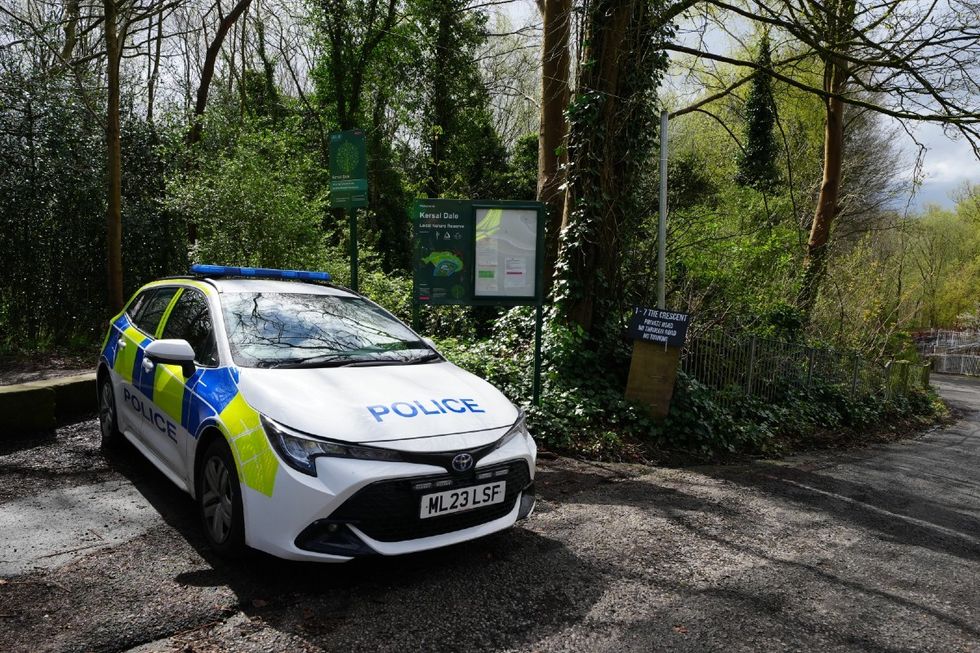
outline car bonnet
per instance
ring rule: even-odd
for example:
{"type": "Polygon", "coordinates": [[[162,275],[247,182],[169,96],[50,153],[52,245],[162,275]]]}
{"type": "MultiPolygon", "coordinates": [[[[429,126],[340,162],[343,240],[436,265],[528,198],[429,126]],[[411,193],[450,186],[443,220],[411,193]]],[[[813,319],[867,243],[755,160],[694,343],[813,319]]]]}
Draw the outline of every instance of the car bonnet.
{"type": "Polygon", "coordinates": [[[460,433],[468,434],[467,441],[498,438],[516,420],[518,411],[504,395],[489,383],[447,362],[429,364],[295,369],[241,368],[238,385],[243,397],[254,409],[285,426],[314,435],[342,441],[365,443],[373,442],[384,443],[460,433]]]}

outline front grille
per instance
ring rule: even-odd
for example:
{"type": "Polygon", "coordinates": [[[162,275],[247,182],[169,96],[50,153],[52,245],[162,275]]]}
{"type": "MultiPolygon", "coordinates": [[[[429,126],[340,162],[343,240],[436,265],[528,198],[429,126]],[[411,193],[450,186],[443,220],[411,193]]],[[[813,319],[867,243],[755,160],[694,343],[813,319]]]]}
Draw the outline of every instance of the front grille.
{"type": "Polygon", "coordinates": [[[519,460],[503,464],[479,468],[463,476],[447,474],[378,481],[362,488],[330,515],[329,520],[351,523],[371,538],[381,541],[390,542],[414,539],[447,533],[468,528],[501,518],[513,510],[518,495],[531,481],[526,461],[519,460]],[[420,502],[423,495],[487,483],[506,479],[505,499],[502,503],[457,513],[420,519],[420,502]],[[481,479],[476,476],[505,470],[507,475],[481,479]],[[432,485],[424,489],[415,489],[428,483],[432,485]]]}

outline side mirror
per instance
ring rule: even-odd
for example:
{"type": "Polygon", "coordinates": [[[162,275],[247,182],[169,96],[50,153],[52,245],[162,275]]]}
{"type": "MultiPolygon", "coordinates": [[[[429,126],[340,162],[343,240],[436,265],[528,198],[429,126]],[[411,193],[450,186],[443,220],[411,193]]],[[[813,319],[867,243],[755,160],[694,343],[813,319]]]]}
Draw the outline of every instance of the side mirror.
{"type": "Polygon", "coordinates": [[[423,337],[422,340],[426,345],[433,349],[433,350],[438,352],[438,350],[435,343],[432,339],[427,337],[423,337]]]}
{"type": "Polygon", "coordinates": [[[196,370],[194,363],[195,353],[192,347],[185,339],[161,339],[149,343],[145,350],[145,357],[158,364],[180,365],[185,378],[192,376],[196,370]]]}

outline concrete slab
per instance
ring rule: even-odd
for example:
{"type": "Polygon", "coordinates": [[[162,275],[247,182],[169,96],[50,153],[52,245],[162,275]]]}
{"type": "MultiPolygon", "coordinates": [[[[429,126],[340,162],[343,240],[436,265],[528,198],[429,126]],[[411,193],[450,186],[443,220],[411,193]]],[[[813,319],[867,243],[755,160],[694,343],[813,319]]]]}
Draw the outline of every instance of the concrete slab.
{"type": "Polygon", "coordinates": [[[21,384],[9,386],[0,386],[0,434],[15,432],[41,432],[50,430],[56,426],[55,393],[52,389],[31,384],[21,384]]]}
{"type": "Polygon", "coordinates": [[[0,387],[0,436],[7,433],[44,432],[55,428],[58,423],[80,415],[91,414],[97,411],[96,374],[92,372],[84,374],[37,381],[0,387]]]}
{"type": "Polygon", "coordinates": [[[97,411],[97,398],[96,375],[94,371],[84,374],[53,379],[48,382],[34,382],[38,383],[48,383],[55,393],[55,413],[58,421],[62,422],[70,418],[82,415],[92,414],[97,411]]]}

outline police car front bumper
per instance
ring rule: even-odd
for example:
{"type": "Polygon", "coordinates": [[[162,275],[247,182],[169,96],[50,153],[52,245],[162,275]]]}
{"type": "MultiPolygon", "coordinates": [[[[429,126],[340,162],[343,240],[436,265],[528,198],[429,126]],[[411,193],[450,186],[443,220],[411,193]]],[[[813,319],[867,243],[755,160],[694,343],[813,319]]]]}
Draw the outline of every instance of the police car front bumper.
{"type": "Polygon", "coordinates": [[[465,475],[451,475],[444,468],[423,464],[322,457],[316,459],[316,477],[303,474],[279,461],[273,493],[270,497],[243,486],[247,543],[252,547],[285,559],[342,562],[364,555],[396,555],[441,547],[478,538],[510,527],[533,510],[534,500],[533,480],[537,449],[531,437],[526,435],[513,439],[479,460],[472,471],[465,475]],[[493,505],[424,519],[420,517],[421,499],[439,483],[438,489],[464,488],[501,480],[506,482],[503,501],[493,505]]]}

